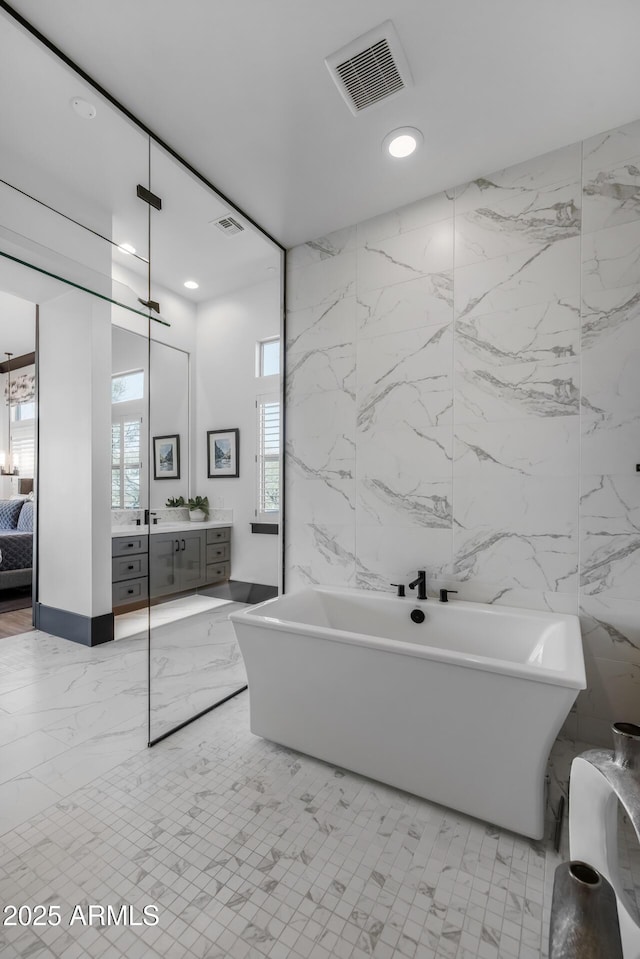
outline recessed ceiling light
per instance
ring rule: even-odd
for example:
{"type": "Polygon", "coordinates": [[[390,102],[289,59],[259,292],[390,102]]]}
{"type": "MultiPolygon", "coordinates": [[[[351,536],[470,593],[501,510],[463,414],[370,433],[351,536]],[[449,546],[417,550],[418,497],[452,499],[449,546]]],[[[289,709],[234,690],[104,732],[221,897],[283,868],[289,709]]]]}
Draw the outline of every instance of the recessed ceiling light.
{"type": "Polygon", "coordinates": [[[128,254],[136,254],[136,249],[130,244],[128,243],[118,244],[118,249],[122,251],[123,253],[128,254]]]}
{"type": "Polygon", "coordinates": [[[96,108],[93,104],[81,97],[73,97],[70,102],[70,104],[75,113],[83,119],[94,119],[97,113],[96,108]]]}
{"type": "Polygon", "coordinates": [[[194,290],[199,288],[199,284],[196,281],[192,280],[188,280],[184,282],[184,285],[187,289],[194,290]]]}
{"type": "Polygon", "coordinates": [[[423,141],[423,135],[418,129],[411,127],[403,127],[395,130],[388,134],[383,141],[383,149],[395,158],[403,158],[412,154],[423,141]]]}

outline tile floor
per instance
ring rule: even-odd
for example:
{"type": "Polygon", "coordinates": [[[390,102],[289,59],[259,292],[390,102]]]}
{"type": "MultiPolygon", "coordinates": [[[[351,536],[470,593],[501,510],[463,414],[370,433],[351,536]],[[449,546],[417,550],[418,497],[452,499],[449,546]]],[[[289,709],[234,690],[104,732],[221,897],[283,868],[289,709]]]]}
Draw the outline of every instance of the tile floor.
{"type": "MultiPolygon", "coordinates": [[[[4,641],[0,649],[0,727],[3,745],[0,751],[0,904],[60,906],[60,925],[0,927],[0,953],[3,958],[189,959],[368,959],[472,959],[536,959],[547,954],[548,923],[554,868],[567,855],[555,855],[548,841],[535,843],[252,736],[248,728],[248,693],[242,694],[150,750],[139,719],[144,706],[144,655],[131,638],[91,651],[36,632],[4,641]],[[144,906],[158,906],[158,925],[82,925],[89,904],[131,907],[131,919],[141,924],[144,906]],[[123,720],[108,733],[93,736],[90,725],[107,717],[123,720]]],[[[629,844],[624,862],[631,883],[640,884],[640,852],[629,844]]]]}

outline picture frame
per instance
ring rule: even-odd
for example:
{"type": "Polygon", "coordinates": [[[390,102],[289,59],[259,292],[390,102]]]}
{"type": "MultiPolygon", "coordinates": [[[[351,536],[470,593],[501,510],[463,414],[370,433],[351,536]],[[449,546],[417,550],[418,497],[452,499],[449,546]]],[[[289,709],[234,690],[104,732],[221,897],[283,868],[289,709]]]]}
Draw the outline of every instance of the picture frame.
{"type": "Polygon", "coordinates": [[[207,431],[207,464],[208,478],[239,477],[239,428],[207,431]]]}
{"type": "Polygon", "coordinates": [[[153,437],[154,465],[154,480],[168,480],[180,478],[180,437],[176,434],[153,437]]]}

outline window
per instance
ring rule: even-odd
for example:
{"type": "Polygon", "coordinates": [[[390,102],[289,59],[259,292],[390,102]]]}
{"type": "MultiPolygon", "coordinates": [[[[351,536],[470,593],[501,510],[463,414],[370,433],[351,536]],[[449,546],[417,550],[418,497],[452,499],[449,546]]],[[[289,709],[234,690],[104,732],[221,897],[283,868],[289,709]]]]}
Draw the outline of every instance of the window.
{"type": "Polygon", "coordinates": [[[20,476],[30,478],[34,477],[35,459],[35,412],[34,409],[31,418],[21,420],[17,423],[13,422],[11,428],[11,445],[13,454],[18,467],[20,476]]]}
{"type": "Polygon", "coordinates": [[[258,343],[257,372],[257,376],[265,376],[278,375],[280,372],[280,338],[271,338],[258,343]]]}
{"type": "Polygon", "coordinates": [[[140,508],[142,460],[142,417],[136,416],[113,418],[112,427],[112,508],[140,508]]]}
{"type": "Polygon", "coordinates": [[[258,418],[258,450],[256,458],[258,470],[258,503],[256,513],[257,517],[272,522],[276,520],[280,509],[280,401],[278,395],[259,396],[256,403],[258,418]]]}
{"type": "Polygon", "coordinates": [[[136,400],[140,400],[144,398],[144,370],[137,370],[118,374],[112,376],[112,403],[114,404],[136,400]]]}

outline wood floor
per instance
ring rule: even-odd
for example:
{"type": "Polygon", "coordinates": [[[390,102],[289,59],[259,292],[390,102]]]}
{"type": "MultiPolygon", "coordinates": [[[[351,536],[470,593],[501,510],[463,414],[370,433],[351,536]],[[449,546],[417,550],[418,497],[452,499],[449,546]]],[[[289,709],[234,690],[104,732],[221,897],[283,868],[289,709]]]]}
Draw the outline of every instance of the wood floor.
{"type": "Polygon", "coordinates": [[[33,630],[32,619],[32,607],[24,609],[12,611],[0,614],[0,639],[9,637],[33,630]]]}

